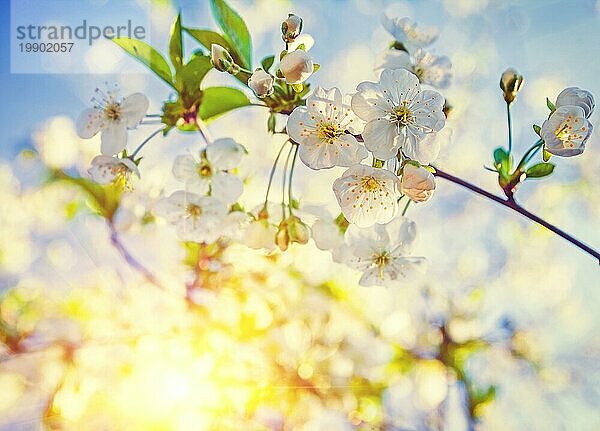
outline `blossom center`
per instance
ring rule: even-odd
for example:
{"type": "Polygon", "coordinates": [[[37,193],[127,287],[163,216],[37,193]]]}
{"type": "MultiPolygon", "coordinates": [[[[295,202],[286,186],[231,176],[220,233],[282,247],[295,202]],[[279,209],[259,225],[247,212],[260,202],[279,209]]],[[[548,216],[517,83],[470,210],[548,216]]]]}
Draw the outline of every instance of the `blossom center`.
{"type": "MultiPolygon", "coordinates": [[[[574,119],[572,115],[568,115],[564,123],[560,127],[556,129],[554,133],[557,138],[564,144],[568,144],[568,146],[572,148],[575,146],[574,142],[578,143],[579,142],[583,141],[585,135],[574,132],[574,126],[578,126],[580,119],[575,117],[574,119]]],[[[585,131],[587,129],[585,127],[581,127],[581,131],[585,131]]]]}
{"type": "Polygon", "coordinates": [[[202,177],[208,177],[212,176],[212,171],[211,167],[207,164],[203,164],[199,166],[198,170],[198,174],[202,177]]]}
{"type": "Polygon", "coordinates": [[[186,208],[186,213],[192,217],[198,217],[202,214],[202,210],[198,205],[192,204],[188,204],[186,208]]]}
{"type": "Polygon", "coordinates": [[[379,183],[373,176],[369,176],[362,179],[362,184],[363,188],[370,192],[377,190],[380,188],[379,183]]]}
{"type": "Polygon", "coordinates": [[[376,266],[380,268],[384,267],[388,263],[390,258],[388,252],[383,252],[375,255],[373,261],[376,266]]]}
{"type": "Polygon", "coordinates": [[[104,108],[104,115],[108,120],[113,121],[117,121],[120,119],[121,115],[121,111],[120,104],[116,102],[115,102],[107,104],[104,108]]]}
{"type": "Polygon", "coordinates": [[[411,123],[413,119],[413,115],[408,106],[408,101],[404,100],[401,105],[393,109],[391,116],[391,121],[396,122],[403,126],[405,126],[411,123]]]}
{"type": "Polygon", "coordinates": [[[318,126],[317,133],[317,137],[321,140],[326,142],[330,144],[337,138],[345,132],[337,125],[332,123],[322,123],[318,126]]]}
{"type": "Polygon", "coordinates": [[[129,170],[129,169],[125,164],[121,163],[114,165],[111,168],[111,174],[116,177],[121,176],[125,177],[129,170]]]}

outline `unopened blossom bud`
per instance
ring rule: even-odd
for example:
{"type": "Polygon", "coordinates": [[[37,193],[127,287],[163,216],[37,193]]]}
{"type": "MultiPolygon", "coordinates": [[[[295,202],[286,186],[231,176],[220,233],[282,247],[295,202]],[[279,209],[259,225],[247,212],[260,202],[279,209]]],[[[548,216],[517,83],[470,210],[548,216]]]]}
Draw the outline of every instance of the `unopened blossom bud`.
{"type": "Polygon", "coordinates": [[[512,68],[507,68],[501,76],[500,87],[504,94],[504,100],[508,103],[512,103],[516,97],[517,94],[520,90],[523,84],[524,80],[523,76],[519,72],[512,68]]]}
{"type": "Polygon", "coordinates": [[[400,192],[415,202],[425,202],[431,197],[436,186],[433,174],[428,170],[422,167],[418,167],[409,163],[404,166],[400,186],[400,192]]]}
{"type": "Polygon", "coordinates": [[[303,50],[300,49],[289,53],[282,58],[280,65],[280,71],[288,84],[299,84],[303,82],[311,76],[314,69],[314,63],[307,53],[303,50]]]}
{"type": "Polygon", "coordinates": [[[289,233],[288,235],[287,223],[284,219],[280,224],[278,228],[277,232],[275,236],[275,242],[278,247],[283,251],[287,250],[290,242],[289,233]]]}
{"type": "Polygon", "coordinates": [[[232,57],[228,51],[223,47],[217,44],[211,44],[211,62],[216,69],[222,72],[226,72],[231,74],[235,74],[239,71],[239,67],[234,61],[232,57]]]}
{"type": "Polygon", "coordinates": [[[298,16],[293,14],[289,14],[287,19],[283,21],[281,28],[283,41],[287,43],[293,42],[300,34],[302,30],[303,23],[302,19],[298,16]]]}
{"type": "Polygon", "coordinates": [[[248,85],[253,91],[257,97],[262,98],[269,96],[274,92],[273,84],[274,80],[272,76],[261,68],[257,68],[251,76],[248,81],[248,85]]]}
{"type": "Polygon", "coordinates": [[[293,215],[287,219],[287,229],[290,242],[296,242],[300,244],[306,244],[310,236],[310,232],[308,226],[297,217],[293,215]]]}

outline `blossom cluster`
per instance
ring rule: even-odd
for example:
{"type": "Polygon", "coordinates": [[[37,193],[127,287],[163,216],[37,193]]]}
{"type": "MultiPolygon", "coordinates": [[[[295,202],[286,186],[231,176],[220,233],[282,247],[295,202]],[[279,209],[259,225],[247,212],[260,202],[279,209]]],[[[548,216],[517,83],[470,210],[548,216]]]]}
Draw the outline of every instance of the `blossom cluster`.
{"type": "Polygon", "coordinates": [[[398,222],[400,200],[405,197],[412,202],[424,202],[430,198],[435,188],[435,181],[428,165],[437,157],[438,148],[431,145],[430,136],[441,130],[445,124],[444,99],[437,91],[422,88],[416,75],[404,69],[385,69],[378,83],[364,82],[358,85],[357,92],[349,99],[343,97],[340,90],[336,88],[329,90],[317,88],[307,100],[306,107],[297,107],[288,118],[287,131],[291,139],[299,145],[300,159],[310,168],[317,170],[338,166],[348,168],[332,185],[345,220],[358,229],[371,230],[370,235],[379,236],[376,253],[368,246],[355,250],[355,258],[362,262],[368,257],[371,264],[365,271],[364,284],[383,284],[401,277],[413,261],[405,257],[401,265],[394,259],[409,251],[403,235],[383,235],[375,230],[386,229],[385,225],[398,222]],[[372,166],[362,163],[370,154],[373,160],[372,166]]]}

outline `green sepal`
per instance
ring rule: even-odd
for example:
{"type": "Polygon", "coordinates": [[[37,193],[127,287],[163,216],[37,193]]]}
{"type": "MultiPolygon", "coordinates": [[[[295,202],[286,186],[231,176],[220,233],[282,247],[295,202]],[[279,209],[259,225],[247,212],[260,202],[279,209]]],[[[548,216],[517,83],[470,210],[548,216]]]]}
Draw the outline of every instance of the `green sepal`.
{"type": "Polygon", "coordinates": [[[551,163],[539,163],[532,166],[526,170],[526,178],[542,178],[550,175],[554,172],[555,165],[551,163]]]}

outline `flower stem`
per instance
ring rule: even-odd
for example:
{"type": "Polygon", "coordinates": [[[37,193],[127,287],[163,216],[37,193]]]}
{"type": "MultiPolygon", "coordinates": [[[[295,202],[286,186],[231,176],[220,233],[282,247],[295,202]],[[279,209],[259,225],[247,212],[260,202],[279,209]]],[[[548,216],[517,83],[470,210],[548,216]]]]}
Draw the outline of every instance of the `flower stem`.
{"type": "Polygon", "coordinates": [[[291,156],[294,149],[293,145],[292,145],[288,154],[284,165],[284,169],[282,175],[282,203],[281,201],[282,209],[282,219],[286,218],[285,204],[286,176],[290,159],[291,156]]]}
{"type": "Polygon", "coordinates": [[[265,196],[265,200],[264,202],[263,209],[267,209],[268,199],[269,195],[277,165],[283,151],[283,150],[288,142],[291,142],[288,140],[286,140],[281,147],[275,159],[270,172],[268,184],[265,196]]]}
{"type": "Polygon", "coordinates": [[[206,145],[210,145],[213,141],[209,131],[207,127],[203,121],[201,120],[199,114],[196,121],[197,122],[198,128],[201,135],[206,144],[206,145]]]}
{"type": "Polygon", "coordinates": [[[523,156],[518,165],[517,169],[520,169],[524,167],[535,155],[539,150],[539,149],[543,147],[544,141],[540,138],[532,147],[528,149],[526,153],[523,156]]]}
{"type": "Polygon", "coordinates": [[[468,189],[475,193],[485,197],[511,209],[546,228],[568,241],[572,244],[595,258],[600,263],[600,253],[557,227],[548,222],[525,209],[515,202],[514,199],[504,199],[481,188],[469,182],[440,170],[435,166],[435,176],[442,178],[468,189]]]}
{"type": "Polygon", "coordinates": [[[299,144],[293,144],[294,150],[294,154],[292,160],[288,182],[288,204],[290,215],[292,214],[293,203],[292,188],[292,183],[295,165],[299,148],[299,144]]]}
{"type": "Polygon", "coordinates": [[[141,143],[132,154],[131,157],[133,159],[145,145],[147,143],[154,137],[164,130],[164,126],[156,130],[141,143]]]}
{"type": "Polygon", "coordinates": [[[509,155],[512,151],[512,124],[511,107],[511,103],[507,102],[506,105],[507,113],[508,133],[508,153],[509,155]]]}
{"type": "Polygon", "coordinates": [[[404,216],[405,216],[406,213],[408,209],[411,202],[411,198],[410,200],[409,198],[403,210],[401,215],[404,216]]]}

